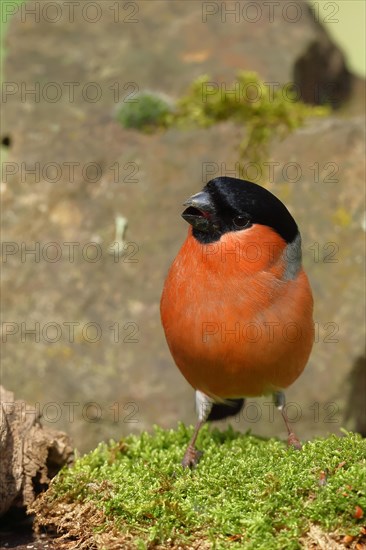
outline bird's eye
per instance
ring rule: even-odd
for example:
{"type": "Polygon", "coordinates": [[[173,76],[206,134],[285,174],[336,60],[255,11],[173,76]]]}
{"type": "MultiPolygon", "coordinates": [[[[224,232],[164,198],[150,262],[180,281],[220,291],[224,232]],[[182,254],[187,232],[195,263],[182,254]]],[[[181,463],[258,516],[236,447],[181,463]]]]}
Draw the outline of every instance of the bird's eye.
{"type": "Polygon", "coordinates": [[[238,228],[243,229],[251,225],[251,221],[249,217],[244,215],[245,216],[236,216],[233,220],[234,225],[238,228]]]}

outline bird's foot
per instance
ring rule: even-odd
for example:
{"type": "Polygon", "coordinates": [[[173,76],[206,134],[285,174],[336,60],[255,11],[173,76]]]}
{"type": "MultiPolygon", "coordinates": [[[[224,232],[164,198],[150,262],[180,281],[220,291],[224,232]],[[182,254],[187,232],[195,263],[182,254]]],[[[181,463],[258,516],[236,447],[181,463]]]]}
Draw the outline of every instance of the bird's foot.
{"type": "Polygon", "coordinates": [[[189,445],[186,450],[185,454],[181,463],[184,469],[185,468],[192,468],[196,467],[199,461],[203,454],[203,452],[198,450],[194,447],[191,445],[189,445]]]}
{"type": "Polygon", "coordinates": [[[293,447],[296,450],[301,450],[302,448],[302,446],[299,440],[293,432],[290,432],[288,436],[287,443],[289,447],[293,447]]]}

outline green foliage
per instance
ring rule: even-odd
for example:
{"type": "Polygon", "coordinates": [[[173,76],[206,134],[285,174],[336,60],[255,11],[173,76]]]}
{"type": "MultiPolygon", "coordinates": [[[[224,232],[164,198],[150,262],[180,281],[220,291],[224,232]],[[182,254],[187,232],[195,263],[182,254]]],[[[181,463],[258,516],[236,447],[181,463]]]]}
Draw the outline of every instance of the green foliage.
{"type": "Polygon", "coordinates": [[[222,121],[231,120],[243,126],[246,135],[242,140],[239,147],[241,158],[246,158],[254,162],[261,162],[268,154],[268,147],[272,138],[277,137],[283,138],[297,128],[303,125],[306,118],[310,116],[323,116],[329,111],[325,107],[311,107],[297,100],[296,93],[289,86],[277,87],[269,83],[265,84],[254,72],[238,72],[235,82],[227,86],[215,84],[207,75],[201,77],[194,82],[186,96],[179,100],[176,111],[169,119],[170,124],[182,127],[192,125],[207,127],[222,121]]]}
{"type": "Polygon", "coordinates": [[[167,115],[171,112],[171,108],[169,104],[164,98],[157,94],[150,92],[143,92],[138,94],[135,98],[128,101],[122,104],[117,114],[117,118],[122,125],[126,128],[134,128],[144,131],[148,131],[160,126],[164,126],[167,115]]]}
{"type": "MultiPolygon", "coordinates": [[[[344,437],[333,436],[306,443],[301,452],[286,448],[279,440],[263,440],[248,434],[238,434],[230,427],[224,432],[203,427],[198,443],[205,452],[196,470],[183,470],[179,463],[193,429],[180,425],[176,431],[156,428],[153,435],[130,436],[118,443],[102,444],[94,451],[78,460],[72,469],[64,469],[56,478],[40,504],[37,513],[39,524],[47,523],[47,517],[42,517],[48,507],[56,517],[63,517],[69,506],[91,504],[98,510],[102,510],[104,519],[96,529],[106,535],[112,528],[125,535],[132,535],[137,547],[152,547],[156,544],[175,545],[193,544],[197,540],[214,543],[214,548],[269,549],[294,549],[302,547],[299,540],[314,524],[329,532],[337,530],[341,534],[358,535],[363,521],[354,517],[356,505],[366,511],[366,442],[357,434],[348,434],[344,437]],[[325,470],[327,474],[326,483],[322,481],[325,470]]],[[[82,524],[84,541],[89,526],[82,524]]]]}
{"type": "Polygon", "coordinates": [[[244,136],[238,146],[240,159],[261,163],[268,155],[268,149],[272,138],[283,138],[305,123],[306,118],[327,115],[330,109],[324,107],[313,107],[298,101],[295,91],[288,86],[277,86],[273,83],[264,83],[255,72],[238,72],[235,82],[229,85],[216,83],[207,75],[202,76],[193,82],[187,94],[178,100],[174,109],[160,97],[146,92],[137,97],[137,102],[124,104],[118,114],[119,121],[126,127],[131,128],[146,129],[175,127],[179,128],[202,127],[206,128],[224,121],[232,121],[242,127],[244,136]]]}

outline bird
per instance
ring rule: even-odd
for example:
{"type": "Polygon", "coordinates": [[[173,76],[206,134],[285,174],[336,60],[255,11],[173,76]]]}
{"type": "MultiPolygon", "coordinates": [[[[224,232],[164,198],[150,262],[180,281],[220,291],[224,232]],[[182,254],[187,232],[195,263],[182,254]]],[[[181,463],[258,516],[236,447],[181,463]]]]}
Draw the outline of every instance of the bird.
{"type": "Polygon", "coordinates": [[[313,298],[309,281],[302,265],[301,236],[296,222],[282,201],[260,184],[224,175],[213,179],[183,204],[186,208],[181,215],[189,225],[187,236],[168,272],[162,292],[160,306],[161,320],[167,343],[175,363],[189,384],[194,388],[198,420],[182,461],[182,467],[194,468],[198,463],[203,453],[195,447],[199,430],[206,421],[218,420],[232,416],[241,411],[247,397],[271,395],[285,422],[290,446],[300,450],[301,444],[287,418],[284,392],[302,373],[308,361],[314,341],[313,298]]]}

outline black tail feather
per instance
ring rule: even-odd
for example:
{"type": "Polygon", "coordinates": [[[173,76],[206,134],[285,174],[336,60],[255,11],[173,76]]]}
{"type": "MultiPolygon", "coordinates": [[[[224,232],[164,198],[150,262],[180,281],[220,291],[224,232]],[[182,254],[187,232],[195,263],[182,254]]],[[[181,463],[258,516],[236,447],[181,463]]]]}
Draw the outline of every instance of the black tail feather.
{"type": "Polygon", "coordinates": [[[224,419],[231,416],[234,416],[240,412],[244,404],[245,400],[243,398],[237,399],[228,399],[221,403],[213,403],[213,405],[209,415],[207,419],[209,421],[215,421],[224,419]]]}

